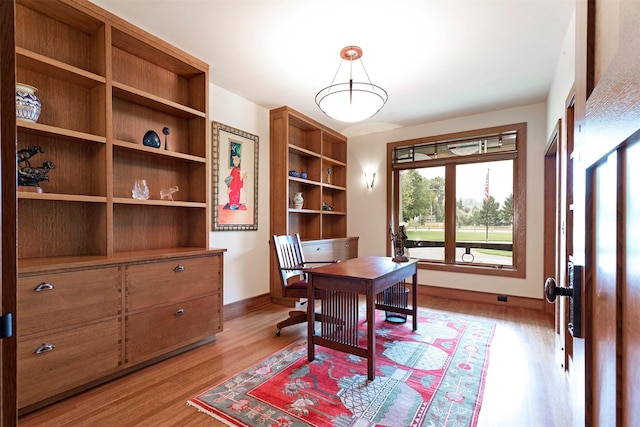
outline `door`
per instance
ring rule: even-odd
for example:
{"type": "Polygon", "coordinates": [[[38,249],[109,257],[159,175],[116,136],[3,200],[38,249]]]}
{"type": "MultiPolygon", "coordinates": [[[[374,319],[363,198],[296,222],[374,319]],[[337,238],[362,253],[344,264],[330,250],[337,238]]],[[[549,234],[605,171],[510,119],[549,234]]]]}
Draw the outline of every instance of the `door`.
{"type": "Polygon", "coordinates": [[[637,395],[640,390],[640,357],[637,349],[640,343],[640,269],[637,264],[640,257],[640,225],[637,219],[640,214],[640,173],[637,168],[640,157],[640,131],[587,170],[587,192],[586,223],[592,229],[587,235],[586,272],[587,337],[586,354],[586,403],[588,424],[596,426],[616,425],[621,426],[633,426],[640,415],[640,407],[637,403],[637,395]]]}
{"type": "Polygon", "coordinates": [[[582,376],[577,375],[575,385],[579,403],[583,402],[583,415],[575,420],[575,425],[602,426],[633,426],[640,415],[638,400],[640,394],[639,345],[640,272],[638,268],[638,200],[640,196],[638,171],[640,156],[638,145],[640,138],[640,54],[640,1],[587,0],[576,2],[576,122],[574,127],[578,162],[574,195],[574,249],[576,256],[584,266],[584,315],[585,339],[574,350],[576,363],[583,364],[582,376]]]}
{"type": "MultiPolygon", "coordinates": [[[[0,233],[2,240],[2,249],[0,253],[0,259],[2,263],[2,274],[0,278],[0,314],[5,322],[10,312],[15,320],[17,271],[16,266],[16,139],[15,98],[15,52],[14,33],[14,1],[0,1],[0,174],[0,212],[1,216],[0,233]]],[[[13,337],[0,339],[0,425],[5,426],[16,425],[16,339],[14,333],[13,337]]]]}
{"type": "Polygon", "coordinates": [[[591,238],[592,243],[587,247],[586,266],[587,275],[586,288],[586,300],[588,317],[587,324],[587,369],[592,375],[587,374],[588,389],[587,406],[591,411],[594,426],[616,425],[607,423],[616,421],[616,373],[618,369],[616,357],[617,345],[617,316],[618,312],[616,299],[618,295],[617,282],[617,253],[616,244],[619,230],[616,219],[617,207],[617,152],[613,152],[587,172],[587,224],[591,224],[592,229],[591,238]]]}
{"type": "Polygon", "coordinates": [[[623,240],[625,245],[622,276],[622,329],[621,333],[622,345],[622,382],[621,386],[623,398],[621,416],[623,425],[630,425],[640,419],[640,405],[638,405],[638,393],[640,393],[640,332],[640,267],[637,262],[640,258],[640,201],[640,169],[638,165],[640,158],[640,143],[639,138],[627,148],[624,158],[623,187],[624,208],[623,212],[624,226],[623,240]]]}
{"type": "MultiPolygon", "coordinates": [[[[562,120],[558,120],[546,149],[544,164],[544,253],[550,255],[545,255],[543,268],[545,278],[550,278],[560,286],[565,287],[564,271],[562,267],[565,263],[564,248],[564,219],[565,215],[562,209],[565,191],[565,187],[563,179],[562,166],[565,155],[564,145],[560,137],[562,128],[562,120]]],[[[561,298],[553,305],[546,305],[547,310],[555,310],[556,350],[556,361],[561,368],[566,369],[567,365],[566,341],[569,339],[566,327],[567,323],[567,303],[565,298],[561,298]]]]}

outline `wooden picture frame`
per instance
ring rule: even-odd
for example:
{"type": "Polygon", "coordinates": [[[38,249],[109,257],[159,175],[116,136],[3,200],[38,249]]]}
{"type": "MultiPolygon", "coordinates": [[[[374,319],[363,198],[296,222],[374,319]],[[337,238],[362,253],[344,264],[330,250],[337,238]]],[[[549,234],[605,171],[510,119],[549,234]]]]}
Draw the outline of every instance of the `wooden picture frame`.
{"type": "Polygon", "coordinates": [[[213,231],[235,231],[258,230],[258,179],[259,137],[220,123],[212,122],[212,143],[213,181],[212,185],[213,197],[213,231]]]}

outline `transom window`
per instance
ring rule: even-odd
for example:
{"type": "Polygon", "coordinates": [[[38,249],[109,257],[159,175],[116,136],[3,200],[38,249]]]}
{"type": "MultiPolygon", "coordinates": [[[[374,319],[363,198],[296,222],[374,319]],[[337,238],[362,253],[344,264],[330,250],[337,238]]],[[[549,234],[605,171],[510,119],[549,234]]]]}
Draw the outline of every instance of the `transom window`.
{"type": "Polygon", "coordinates": [[[526,219],[526,123],[389,143],[388,156],[390,164],[389,218],[395,229],[403,225],[408,238],[406,251],[410,257],[420,259],[422,268],[523,277],[525,273],[526,245],[525,223],[526,219]]]}

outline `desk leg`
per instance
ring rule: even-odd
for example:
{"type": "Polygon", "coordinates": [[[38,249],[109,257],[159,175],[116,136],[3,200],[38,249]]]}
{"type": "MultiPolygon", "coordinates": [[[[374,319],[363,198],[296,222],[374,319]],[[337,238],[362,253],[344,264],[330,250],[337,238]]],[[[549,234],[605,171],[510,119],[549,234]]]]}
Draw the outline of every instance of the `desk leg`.
{"type": "Polygon", "coordinates": [[[413,322],[413,331],[416,331],[418,326],[417,315],[417,275],[418,277],[417,271],[413,274],[412,279],[412,304],[413,316],[412,314],[413,322]]]}
{"type": "Polygon", "coordinates": [[[315,294],[313,284],[313,276],[309,275],[308,293],[307,300],[307,311],[308,333],[308,361],[310,362],[314,360],[315,356],[314,333],[315,335],[315,294]]]}
{"type": "Polygon", "coordinates": [[[375,295],[371,289],[366,296],[366,309],[367,331],[367,348],[368,370],[368,380],[374,380],[375,376],[375,351],[376,347],[375,330],[375,295]]]}

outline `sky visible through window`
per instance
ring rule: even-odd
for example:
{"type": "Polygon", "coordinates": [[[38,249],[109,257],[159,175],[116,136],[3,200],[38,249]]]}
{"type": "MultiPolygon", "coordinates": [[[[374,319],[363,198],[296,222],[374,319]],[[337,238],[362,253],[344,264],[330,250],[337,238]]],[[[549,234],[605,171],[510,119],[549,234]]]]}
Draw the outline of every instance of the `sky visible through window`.
{"type": "MultiPolygon", "coordinates": [[[[475,163],[464,165],[465,174],[458,174],[456,184],[456,199],[472,199],[482,202],[484,198],[484,192],[487,173],[487,169],[489,169],[489,195],[494,197],[497,203],[502,204],[507,197],[513,193],[512,168],[512,163],[507,161],[475,163]]],[[[422,168],[418,170],[423,177],[431,179],[442,174],[442,168],[422,168]]]]}

